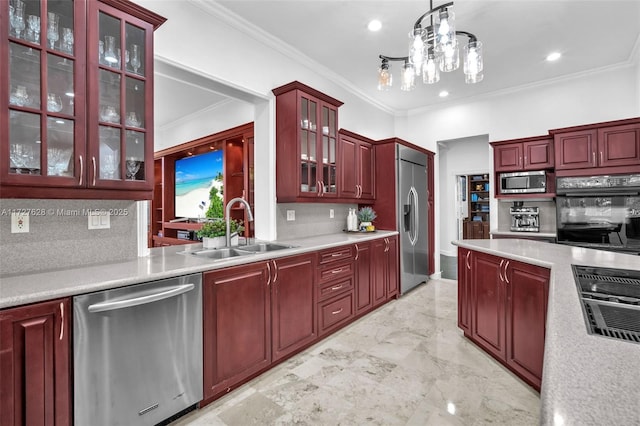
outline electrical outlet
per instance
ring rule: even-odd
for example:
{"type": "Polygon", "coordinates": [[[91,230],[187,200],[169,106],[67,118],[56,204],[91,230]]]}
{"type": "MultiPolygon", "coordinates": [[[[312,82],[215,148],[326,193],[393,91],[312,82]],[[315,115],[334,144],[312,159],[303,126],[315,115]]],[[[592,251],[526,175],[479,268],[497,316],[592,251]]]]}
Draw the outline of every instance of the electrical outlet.
{"type": "Polygon", "coordinates": [[[295,210],[287,210],[287,221],[295,221],[295,210]]]}
{"type": "Polygon", "coordinates": [[[96,210],[94,211],[90,211],[88,215],[88,230],[101,229],[110,229],[110,212],[106,211],[100,211],[96,210]]]}
{"type": "Polygon", "coordinates": [[[334,218],[335,216],[334,209],[329,209],[329,218],[334,218]]]}
{"type": "Polygon", "coordinates": [[[11,233],[29,233],[29,216],[28,212],[24,213],[20,212],[12,212],[11,217],[11,233]]]}

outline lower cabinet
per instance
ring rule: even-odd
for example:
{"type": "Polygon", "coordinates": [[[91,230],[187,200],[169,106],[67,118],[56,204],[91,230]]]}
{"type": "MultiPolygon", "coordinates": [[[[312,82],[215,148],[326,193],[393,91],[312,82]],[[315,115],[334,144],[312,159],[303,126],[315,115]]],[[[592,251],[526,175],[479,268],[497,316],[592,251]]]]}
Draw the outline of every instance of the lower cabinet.
{"type": "Polygon", "coordinates": [[[398,249],[397,236],[374,240],[372,245],[371,268],[373,293],[373,305],[376,306],[385,302],[399,293],[398,262],[398,249]]]}
{"type": "Polygon", "coordinates": [[[542,376],[547,304],[550,272],[545,268],[487,254],[460,248],[458,254],[458,324],[468,338],[505,365],[530,385],[539,390],[542,376]]]}
{"type": "Polygon", "coordinates": [[[204,399],[206,403],[223,393],[228,392],[254,375],[268,368],[270,364],[284,358],[316,340],[317,332],[315,293],[315,254],[305,254],[223,269],[205,273],[203,293],[204,301],[203,329],[204,335],[204,399]]]}
{"type": "Polygon", "coordinates": [[[320,337],[331,333],[349,322],[355,316],[354,281],[356,277],[355,262],[352,246],[323,250],[319,257],[325,261],[318,269],[318,324],[320,337]]]}
{"type": "Polygon", "coordinates": [[[356,252],[355,259],[355,280],[356,284],[355,295],[355,313],[358,315],[372,309],[373,305],[372,280],[373,275],[371,258],[372,254],[371,243],[366,241],[365,243],[359,243],[354,246],[356,252]]]}
{"type": "Polygon", "coordinates": [[[71,413],[70,314],[70,300],[65,298],[21,307],[12,308],[0,311],[0,426],[24,425],[68,425],[72,424],[71,413]]]}

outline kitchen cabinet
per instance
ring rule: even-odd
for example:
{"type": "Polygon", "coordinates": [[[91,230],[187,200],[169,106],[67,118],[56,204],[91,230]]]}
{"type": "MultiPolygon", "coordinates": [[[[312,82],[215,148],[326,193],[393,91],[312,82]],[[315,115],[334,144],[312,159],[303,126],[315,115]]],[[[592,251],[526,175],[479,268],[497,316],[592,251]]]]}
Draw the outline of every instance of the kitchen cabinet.
{"type": "Polygon", "coordinates": [[[204,401],[210,401],[219,394],[226,392],[268,367],[271,362],[271,292],[270,283],[272,276],[267,261],[204,273],[203,299],[204,305],[203,311],[204,401]]]}
{"type": "Polygon", "coordinates": [[[339,131],[340,161],[340,186],[340,196],[343,198],[350,198],[360,200],[375,200],[375,155],[373,142],[364,137],[342,129],[339,131]]]}
{"type": "Polygon", "coordinates": [[[320,263],[318,270],[318,325],[320,337],[326,335],[347,324],[355,316],[354,280],[356,276],[355,271],[355,263],[352,250],[354,246],[347,246],[323,250],[319,253],[320,263]]]}
{"type": "Polygon", "coordinates": [[[371,271],[372,277],[373,301],[374,307],[399,294],[398,259],[398,238],[396,236],[372,241],[372,269],[371,271]]]}
{"type": "Polygon", "coordinates": [[[318,336],[316,317],[315,255],[305,254],[296,256],[275,259],[271,261],[271,301],[272,329],[272,358],[274,362],[291,354],[313,342],[318,336]]]}
{"type": "Polygon", "coordinates": [[[10,60],[2,61],[0,76],[0,159],[0,170],[2,198],[72,198],[151,199],[153,185],[153,32],[165,19],[133,3],[119,0],[47,2],[43,1],[24,2],[26,10],[19,12],[13,7],[14,19],[4,18],[0,20],[1,33],[8,36],[7,43],[0,44],[0,56],[10,60]],[[25,29],[15,25],[21,19],[29,23],[25,29]]]}
{"type": "Polygon", "coordinates": [[[356,252],[355,259],[355,310],[356,316],[369,310],[373,307],[372,278],[372,244],[368,242],[355,244],[354,248],[356,252]]]}
{"type": "Polygon", "coordinates": [[[621,173],[640,173],[640,124],[639,120],[623,120],[622,123],[629,122],[628,124],[613,125],[605,123],[566,129],[561,129],[552,131],[554,135],[556,166],[559,176],[580,176],[593,174],[597,175],[621,173]]]}
{"type": "Polygon", "coordinates": [[[463,239],[489,239],[490,205],[489,175],[485,174],[483,175],[470,175],[466,176],[467,184],[467,198],[469,218],[463,222],[463,239]]]}
{"type": "Polygon", "coordinates": [[[540,390],[543,364],[545,329],[550,271],[545,268],[487,254],[460,248],[458,254],[459,291],[458,296],[458,324],[467,337],[535,388],[540,390]]]}
{"type": "Polygon", "coordinates": [[[338,109],[343,103],[299,82],[293,82],[272,90],[276,97],[276,178],[277,184],[276,193],[278,202],[299,202],[335,199],[339,197],[338,184],[339,180],[338,125],[338,109]]]}
{"type": "Polygon", "coordinates": [[[70,303],[69,299],[59,299],[26,306],[7,309],[0,312],[0,425],[4,426],[45,424],[52,425],[72,425],[71,406],[71,376],[70,303]]]}
{"type": "Polygon", "coordinates": [[[470,326],[471,322],[470,320],[471,312],[470,306],[471,300],[471,285],[472,281],[471,266],[471,251],[463,248],[458,248],[458,326],[463,330],[465,335],[469,335],[471,330],[470,326]]]}
{"type": "Polygon", "coordinates": [[[316,316],[315,254],[305,254],[212,271],[205,273],[203,294],[204,304],[204,399],[207,403],[220,395],[229,391],[258,373],[268,368],[271,364],[292,354],[315,341],[318,335],[316,316]]]}
{"type": "Polygon", "coordinates": [[[541,136],[507,141],[493,142],[491,144],[494,150],[494,170],[497,172],[505,172],[548,169],[554,167],[554,145],[552,137],[547,135],[541,136]]]}
{"type": "Polygon", "coordinates": [[[465,220],[463,223],[463,239],[490,239],[489,221],[479,221],[465,220]]]}

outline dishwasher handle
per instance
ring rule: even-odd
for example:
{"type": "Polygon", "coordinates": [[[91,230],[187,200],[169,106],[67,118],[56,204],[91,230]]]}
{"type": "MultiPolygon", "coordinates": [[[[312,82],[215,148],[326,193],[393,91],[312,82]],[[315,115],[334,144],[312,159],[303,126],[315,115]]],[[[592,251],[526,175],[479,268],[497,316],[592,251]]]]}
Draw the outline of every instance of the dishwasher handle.
{"type": "Polygon", "coordinates": [[[195,286],[194,284],[186,284],[178,286],[157,293],[121,300],[104,302],[93,304],[88,306],[88,311],[94,313],[120,309],[130,307],[151,303],[179,295],[193,290],[195,286]]]}

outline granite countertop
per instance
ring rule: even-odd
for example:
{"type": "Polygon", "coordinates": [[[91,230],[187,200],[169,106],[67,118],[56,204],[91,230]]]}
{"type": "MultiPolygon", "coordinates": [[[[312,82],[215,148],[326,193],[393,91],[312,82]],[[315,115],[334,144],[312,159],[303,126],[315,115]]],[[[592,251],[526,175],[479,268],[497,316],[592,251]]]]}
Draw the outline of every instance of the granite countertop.
{"type": "Polygon", "coordinates": [[[495,235],[516,236],[520,237],[539,238],[556,238],[557,234],[555,230],[551,230],[536,232],[521,232],[515,231],[495,229],[490,231],[490,234],[495,235]]]}
{"type": "Polygon", "coordinates": [[[636,256],[529,240],[509,239],[490,240],[462,240],[452,242],[457,246],[549,268],[551,273],[547,316],[543,374],[541,392],[541,425],[589,425],[640,424],[640,344],[589,334],[584,321],[581,304],[570,264],[640,270],[640,257],[636,256]]]}
{"type": "Polygon", "coordinates": [[[396,231],[378,231],[371,233],[343,233],[318,236],[301,239],[280,239],[276,242],[296,247],[265,253],[260,253],[219,260],[213,260],[192,255],[178,253],[187,250],[197,251],[203,247],[201,243],[150,249],[150,256],[134,258],[130,260],[58,270],[42,271],[37,273],[6,276],[0,278],[0,309],[4,308],[120,287],[128,285],[206,271],[320,250],[333,247],[397,235],[396,231]]]}

